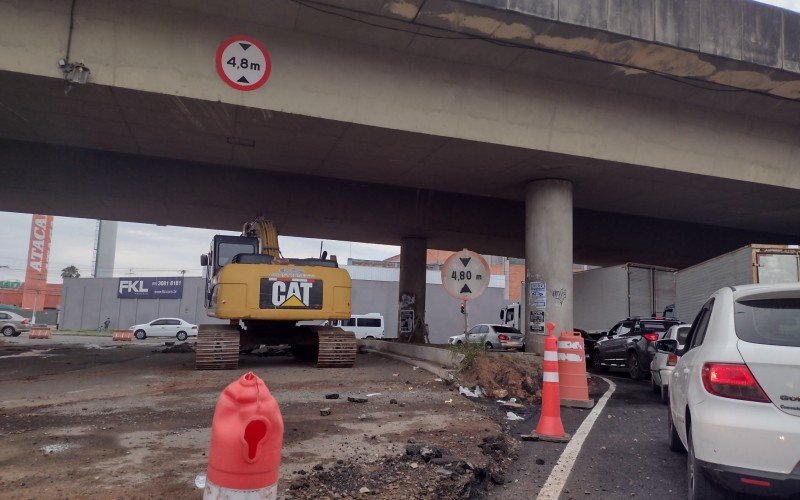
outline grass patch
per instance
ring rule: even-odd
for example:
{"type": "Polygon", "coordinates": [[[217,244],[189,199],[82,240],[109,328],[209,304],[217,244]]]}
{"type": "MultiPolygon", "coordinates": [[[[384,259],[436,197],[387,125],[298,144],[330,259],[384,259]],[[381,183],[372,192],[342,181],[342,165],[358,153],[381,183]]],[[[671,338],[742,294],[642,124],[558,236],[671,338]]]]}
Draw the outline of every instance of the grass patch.
{"type": "Polygon", "coordinates": [[[457,371],[460,372],[468,369],[474,366],[476,361],[486,350],[484,343],[462,343],[460,344],[452,344],[448,348],[453,358],[457,363],[457,371]]]}

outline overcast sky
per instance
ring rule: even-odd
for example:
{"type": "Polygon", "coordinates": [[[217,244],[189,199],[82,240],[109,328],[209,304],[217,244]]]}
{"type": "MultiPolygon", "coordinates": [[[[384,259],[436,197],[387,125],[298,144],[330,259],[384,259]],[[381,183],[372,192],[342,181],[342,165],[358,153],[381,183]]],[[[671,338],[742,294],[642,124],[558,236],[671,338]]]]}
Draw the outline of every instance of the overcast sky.
{"type": "MultiPolygon", "coordinates": [[[[210,242],[214,234],[237,234],[229,232],[170,226],[166,227],[135,223],[119,222],[114,276],[124,276],[130,273],[140,276],[174,276],[186,269],[186,276],[201,276],[199,256],[208,251],[210,242]]],[[[48,272],[48,282],[61,283],[60,271],[70,265],[75,265],[84,277],[91,277],[91,272],[96,221],[86,219],[55,217],[48,272]]],[[[0,212],[0,225],[3,229],[0,247],[0,266],[9,266],[10,269],[0,268],[0,280],[24,280],[31,221],[31,214],[0,212]]],[[[393,246],[325,240],[324,249],[338,257],[341,263],[346,263],[347,258],[372,259],[381,260],[399,253],[399,248],[393,246]]],[[[313,257],[319,254],[320,240],[280,236],[280,243],[283,254],[290,257],[313,257]]]]}

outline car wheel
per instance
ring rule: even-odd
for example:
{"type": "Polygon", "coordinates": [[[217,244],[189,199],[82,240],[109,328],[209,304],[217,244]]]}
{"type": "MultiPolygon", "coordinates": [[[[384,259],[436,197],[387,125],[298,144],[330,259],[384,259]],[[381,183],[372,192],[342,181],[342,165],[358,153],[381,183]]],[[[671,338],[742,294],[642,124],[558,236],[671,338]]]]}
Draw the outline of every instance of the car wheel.
{"type": "Polygon", "coordinates": [[[183,342],[184,340],[185,342],[188,337],[187,333],[183,331],[179,331],[176,336],[177,340],[181,341],[183,342]]]}
{"type": "Polygon", "coordinates": [[[668,390],[669,390],[667,385],[662,385],[660,388],[660,399],[663,404],[669,404],[669,394],[668,390]]]}
{"type": "Polygon", "coordinates": [[[592,364],[594,369],[605,372],[609,371],[609,367],[604,365],[603,366],[603,361],[601,356],[599,350],[595,350],[592,356],[592,364]]]}
{"type": "Polygon", "coordinates": [[[135,338],[139,340],[144,340],[146,337],[146,333],[145,331],[140,329],[141,330],[136,330],[134,334],[135,338]]]}
{"type": "Polygon", "coordinates": [[[628,355],[627,362],[629,372],[631,379],[636,380],[641,380],[644,378],[644,374],[641,368],[638,355],[634,352],[630,352],[628,355]]]}
{"type": "Polygon", "coordinates": [[[493,350],[494,348],[493,344],[490,342],[486,342],[485,345],[486,350],[493,350]]]}
{"type": "Polygon", "coordinates": [[[11,326],[7,326],[2,329],[2,332],[3,336],[9,337],[14,336],[15,331],[13,327],[11,326]]]}
{"type": "Polygon", "coordinates": [[[691,435],[691,428],[687,428],[687,434],[688,448],[687,469],[688,495],[689,500],[723,500],[729,496],[715,483],[710,480],[703,471],[695,457],[691,435]]]}
{"type": "Polygon", "coordinates": [[[373,336],[366,336],[365,339],[375,340],[374,339],[376,338],[373,336]]]}
{"type": "Polygon", "coordinates": [[[459,339],[456,343],[456,345],[463,345],[463,342],[460,340],[459,339]]]}
{"type": "Polygon", "coordinates": [[[673,422],[671,410],[672,409],[668,408],[668,417],[669,449],[674,452],[684,452],[685,449],[681,441],[673,422]]]}

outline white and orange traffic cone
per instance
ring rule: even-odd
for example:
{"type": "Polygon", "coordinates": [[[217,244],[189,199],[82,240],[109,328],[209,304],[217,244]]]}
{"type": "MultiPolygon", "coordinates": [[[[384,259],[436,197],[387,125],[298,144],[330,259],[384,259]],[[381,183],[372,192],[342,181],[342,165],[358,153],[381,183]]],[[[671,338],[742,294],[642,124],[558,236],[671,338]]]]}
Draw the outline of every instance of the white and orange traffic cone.
{"type": "Polygon", "coordinates": [[[589,398],[584,341],[579,332],[566,332],[561,333],[557,341],[558,353],[560,404],[565,407],[592,408],[595,400],[589,398]]]}
{"type": "Polygon", "coordinates": [[[252,372],[248,372],[236,381],[227,386],[218,399],[212,424],[208,464],[203,499],[208,500],[273,500],[277,498],[277,484],[283,437],[283,419],[277,403],[262,380],[252,372]]]}
{"type": "Polygon", "coordinates": [[[559,382],[557,341],[553,334],[555,326],[552,322],[547,324],[548,335],[545,339],[545,347],[543,367],[542,401],[540,418],[535,431],[529,435],[521,436],[526,440],[534,440],[558,442],[564,442],[569,441],[570,437],[564,430],[560,415],[559,382]]]}

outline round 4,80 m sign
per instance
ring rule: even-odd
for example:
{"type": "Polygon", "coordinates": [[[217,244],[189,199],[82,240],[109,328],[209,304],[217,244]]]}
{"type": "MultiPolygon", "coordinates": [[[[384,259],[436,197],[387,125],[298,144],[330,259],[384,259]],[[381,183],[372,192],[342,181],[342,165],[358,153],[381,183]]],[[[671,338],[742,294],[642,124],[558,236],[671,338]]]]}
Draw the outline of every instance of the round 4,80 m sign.
{"type": "Polygon", "coordinates": [[[480,254],[464,249],[451,255],[445,262],[441,268],[441,277],[444,288],[453,297],[460,300],[469,300],[474,299],[481,295],[488,286],[490,279],[490,269],[488,263],[480,254]]]}
{"type": "Polygon", "coordinates": [[[238,90],[251,91],[260,87],[268,80],[271,70],[271,61],[268,51],[261,42],[251,37],[243,35],[235,35],[222,42],[219,47],[216,56],[216,66],[219,76],[230,86],[238,90]]]}

